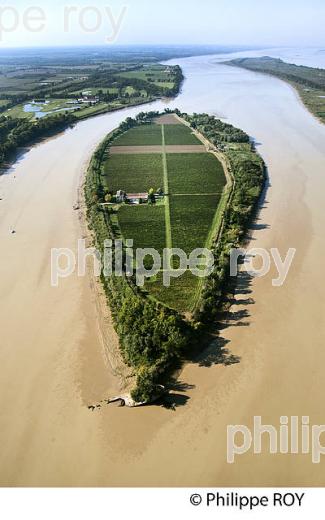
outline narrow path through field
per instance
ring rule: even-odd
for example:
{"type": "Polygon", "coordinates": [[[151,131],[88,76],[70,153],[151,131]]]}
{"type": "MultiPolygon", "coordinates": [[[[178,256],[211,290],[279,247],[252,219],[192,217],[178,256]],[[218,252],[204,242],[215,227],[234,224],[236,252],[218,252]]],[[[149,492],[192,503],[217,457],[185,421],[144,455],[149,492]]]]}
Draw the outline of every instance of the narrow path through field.
{"type": "Polygon", "coordinates": [[[171,222],[170,213],[169,191],[168,174],[167,162],[166,151],[165,141],[164,124],[161,125],[162,137],[162,150],[163,170],[164,182],[165,204],[165,217],[166,239],[166,248],[172,248],[171,222]]]}
{"type": "Polygon", "coordinates": [[[219,195],[223,192],[218,191],[220,192],[216,192],[198,193],[176,193],[172,192],[173,196],[187,196],[191,197],[196,196],[206,196],[215,195],[219,195]]]}

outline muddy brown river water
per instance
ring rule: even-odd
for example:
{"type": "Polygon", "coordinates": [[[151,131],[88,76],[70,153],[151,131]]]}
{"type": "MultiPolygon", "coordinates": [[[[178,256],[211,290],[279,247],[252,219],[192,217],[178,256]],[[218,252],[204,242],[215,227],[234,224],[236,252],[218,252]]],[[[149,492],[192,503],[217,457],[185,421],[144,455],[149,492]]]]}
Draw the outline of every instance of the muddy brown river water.
{"type": "MultiPolygon", "coordinates": [[[[228,326],[223,329],[217,345],[211,345],[198,360],[183,368],[175,411],[153,406],[139,409],[104,408],[91,413],[86,406],[118,391],[118,382],[106,359],[104,341],[91,280],[74,275],[62,281],[57,289],[50,286],[50,247],[75,247],[84,232],[77,213],[71,209],[78,196],[78,187],[91,153],[104,135],[126,117],[141,110],[136,108],[105,115],[82,122],[58,136],[35,146],[20,157],[8,173],[0,177],[0,292],[0,484],[14,486],[196,486],[325,485],[324,462],[313,465],[310,454],[269,454],[264,445],[260,455],[247,452],[228,465],[226,458],[226,430],[228,424],[242,424],[252,428],[254,416],[262,416],[263,422],[279,428],[280,416],[309,416],[310,424],[325,424],[325,301],[324,297],[325,209],[325,129],[304,107],[291,87],[277,79],[222,65],[215,56],[174,60],[183,67],[186,79],[181,95],[168,105],[190,112],[210,112],[242,128],[253,137],[268,167],[270,185],[252,234],[253,247],[277,248],[284,256],[290,246],[298,250],[285,285],[273,288],[274,269],[268,276],[250,281],[243,277],[237,291],[228,326]],[[239,363],[220,363],[220,346],[226,358],[239,363]]],[[[106,316],[109,348],[116,346],[116,337],[106,316]]],[[[145,108],[164,108],[164,102],[157,102],[145,108]]]]}

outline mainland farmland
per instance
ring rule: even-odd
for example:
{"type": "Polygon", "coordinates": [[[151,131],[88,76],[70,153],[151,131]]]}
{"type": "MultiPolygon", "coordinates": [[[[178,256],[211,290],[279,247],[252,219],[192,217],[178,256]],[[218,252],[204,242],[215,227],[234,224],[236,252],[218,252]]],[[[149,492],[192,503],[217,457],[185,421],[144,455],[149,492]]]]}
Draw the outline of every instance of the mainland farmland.
{"type": "MultiPolygon", "coordinates": [[[[223,166],[213,154],[208,152],[189,127],[183,124],[172,115],[160,117],[150,124],[141,125],[130,129],[115,139],[104,167],[106,183],[110,192],[114,193],[120,190],[130,193],[156,191],[160,188],[164,193],[164,198],[153,204],[141,204],[137,205],[121,204],[115,206],[116,215],[120,234],[124,240],[133,238],[134,248],[154,247],[161,255],[165,247],[181,248],[188,254],[195,249],[211,245],[211,239],[218,230],[214,229],[220,201],[226,182],[223,166]],[[135,152],[138,147],[141,153],[135,152]]],[[[163,287],[161,270],[155,277],[146,279],[145,290],[153,297],[170,307],[180,312],[190,312],[194,309],[201,285],[201,279],[187,271],[178,278],[172,278],[170,287],[163,287]]],[[[147,257],[145,264],[148,269],[152,263],[151,258],[147,257]]],[[[173,264],[176,269],[178,264],[176,257],[173,264]]]]}

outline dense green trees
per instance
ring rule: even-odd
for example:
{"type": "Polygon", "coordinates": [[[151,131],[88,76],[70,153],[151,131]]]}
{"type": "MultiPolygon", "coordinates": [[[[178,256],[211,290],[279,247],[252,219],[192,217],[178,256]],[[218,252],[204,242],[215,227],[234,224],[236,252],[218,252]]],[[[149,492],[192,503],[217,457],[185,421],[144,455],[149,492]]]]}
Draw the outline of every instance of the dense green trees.
{"type": "Polygon", "coordinates": [[[0,117],[0,164],[7,160],[11,155],[15,153],[18,147],[25,146],[38,139],[52,134],[64,129],[75,121],[73,114],[57,114],[50,117],[39,119],[35,122],[31,122],[25,119],[0,117]]]}
{"type": "Polygon", "coordinates": [[[201,300],[196,310],[194,317],[196,321],[203,322],[213,321],[219,309],[230,278],[230,253],[232,248],[239,246],[255,211],[265,180],[265,166],[263,160],[255,151],[253,146],[249,142],[249,136],[242,131],[215,118],[206,114],[195,114],[191,116],[183,114],[184,118],[195,128],[199,131],[220,149],[223,151],[228,160],[234,181],[232,191],[224,214],[222,232],[213,250],[215,261],[215,267],[213,272],[207,279],[202,293],[201,300]]]}
{"type": "Polygon", "coordinates": [[[129,365],[135,367],[138,380],[136,392],[140,401],[146,400],[149,392],[153,394],[155,390],[155,385],[161,382],[161,378],[167,370],[173,366],[180,357],[186,343],[186,325],[177,313],[151,300],[131,286],[125,279],[115,280],[111,278],[107,283],[107,288],[110,295],[111,306],[116,325],[116,329],[119,335],[122,352],[125,360],[129,365]],[[117,296],[116,291],[117,285],[119,290],[117,296]]]}
{"type": "Polygon", "coordinates": [[[193,129],[197,129],[212,143],[217,146],[221,144],[232,143],[249,143],[249,136],[243,131],[214,117],[207,114],[193,114],[193,116],[184,115],[184,119],[188,121],[193,129]]]}

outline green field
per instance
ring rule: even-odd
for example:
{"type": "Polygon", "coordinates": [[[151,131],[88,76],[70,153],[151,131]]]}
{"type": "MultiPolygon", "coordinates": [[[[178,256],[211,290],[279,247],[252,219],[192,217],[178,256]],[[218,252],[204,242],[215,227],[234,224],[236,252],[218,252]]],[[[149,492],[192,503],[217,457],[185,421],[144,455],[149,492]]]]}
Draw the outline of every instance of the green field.
{"type": "MultiPolygon", "coordinates": [[[[164,206],[157,206],[141,205],[133,207],[125,205],[118,210],[118,220],[122,235],[124,240],[133,239],[134,243],[133,248],[155,248],[161,256],[165,245],[165,231],[164,206]]],[[[152,260],[150,256],[145,263],[146,267],[149,268],[152,266],[152,260]]]]}
{"type": "Polygon", "coordinates": [[[24,112],[24,105],[17,105],[13,107],[4,111],[2,115],[9,117],[7,116],[9,116],[13,118],[21,118],[28,119],[32,120],[34,117],[34,113],[30,112],[24,112]]]}
{"type": "MultiPolygon", "coordinates": [[[[149,124],[134,128],[132,128],[115,140],[114,146],[160,145],[162,144],[161,129],[161,125],[155,124],[149,124]]],[[[165,125],[165,145],[200,145],[201,143],[188,127],[181,124],[179,125],[165,125]]]]}
{"type": "Polygon", "coordinates": [[[68,104],[69,101],[75,101],[70,98],[68,98],[66,99],[48,99],[46,104],[40,104],[42,113],[43,112],[48,112],[54,110],[60,110],[66,108],[71,108],[72,105],[68,104]]]}
{"type": "MultiPolygon", "coordinates": [[[[226,181],[222,166],[215,156],[209,153],[165,153],[165,144],[179,146],[191,144],[201,144],[185,125],[151,124],[130,129],[112,143],[120,147],[120,153],[110,155],[105,163],[104,170],[108,187],[114,192],[122,188],[126,193],[148,191],[150,187],[156,188],[163,187],[166,194],[162,204],[132,206],[124,204],[119,207],[117,214],[119,227],[124,240],[133,239],[135,248],[153,248],[161,254],[168,243],[174,248],[180,248],[188,255],[196,248],[210,247],[209,239],[218,231],[212,227],[216,225],[219,204],[226,181]],[[162,145],[162,154],[123,154],[123,146],[136,146],[162,145]]],[[[150,296],[181,312],[191,312],[194,308],[202,286],[201,279],[187,271],[178,278],[172,278],[170,288],[163,285],[163,270],[154,277],[145,281],[145,289],[150,296]]],[[[147,269],[152,267],[152,257],[147,257],[144,264],[147,269]]],[[[173,258],[173,268],[177,269],[179,265],[177,257],[173,258]]]]}
{"type": "Polygon", "coordinates": [[[114,193],[118,190],[122,190],[127,193],[146,192],[151,188],[157,189],[163,185],[162,156],[159,154],[121,154],[111,155],[105,164],[104,169],[107,176],[107,182],[110,190],[114,193]]]}
{"type": "Polygon", "coordinates": [[[175,125],[165,125],[165,144],[168,145],[193,145],[191,144],[197,145],[201,144],[197,137],[192,133],[191,129],[186,126],[182,124],[177,124],[175,125]]]}
{"type": "Polygon", "coordinates": [[[123,78],[140,80],[152,83],[157,86],[169,89],[172,89],[175,85],[173,75],[169,69],[164,66],[158,64],[156,65],[146,66],[142,68],[135,70],[120,73],[119,76],[123,78]]]}
{"type": "Polygon", "coordinates": [[[189,270],[177,278],[173,278],[171,279],[169,288],[164,287],[163,282],[163,274],[161,271],[156,277],[148,278],[145,282],[145,288],[149,294],[164,304],[182,313],[182,312],[191,311],[196,303],[196,294],[200,281],[199,277],[194,276],[189,270]]]}
{"type": "Polygon", "coordinates": [[[117,138],[114,143],[114,146],[134,146],[157,145],[161,145],[161,127],[156,124],[147,124],[139,127],[133,128],[129,130],[124,134],[117,138]]]}
{"type": "Polygon", "coordinates": [[[219,193],[223,190],[225,182],[222,165],[217,161],[215,157],[210,154],[194,153],[190,154],[190,161],[186,154],[179,154],[167,154],[167,159],[169,183],[169,190],[171,194],[219,193]]]}
{"type": "Polygon", "coordinates": [[[172,241],[173,247],[182,248],[188,255],[193,249],[205,247],[205,245],[214,216],[220,199],[220,195],[197,195],[193,196],[170,196],[170,206],[172,233],[172,241]]]}
{"type": "Polygon", "coordinates": [[[83,92],[86,92],[90,94],[88,95],[96,95],[100,91],[106,94],[107,93],[118,93],[118,88],[113,88],[97,87],[87,86],[87,87],[71,92],[71,94],[73,94],[78,97],[81,93],[81,96],[83,92]]]}

